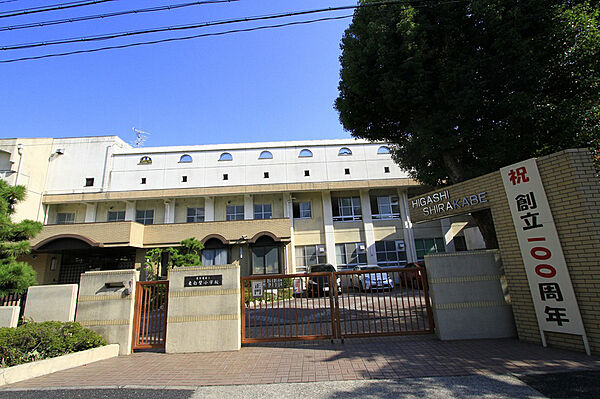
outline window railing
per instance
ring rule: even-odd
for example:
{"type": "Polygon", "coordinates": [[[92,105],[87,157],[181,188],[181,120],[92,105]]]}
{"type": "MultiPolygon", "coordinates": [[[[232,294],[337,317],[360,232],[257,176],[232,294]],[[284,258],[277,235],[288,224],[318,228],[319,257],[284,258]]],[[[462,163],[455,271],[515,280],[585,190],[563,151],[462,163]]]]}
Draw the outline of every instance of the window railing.
{"type": "Polygon", "coordinates": [[[372,218],[375,220],[395,219],[399,219],[401,217],[400,213],[388,213],[384,214],[372,214],[372,218]]]}
{"type": "Polygon", "coordinates": [[[348,216],[333,216],[333,221],[358,221],[362,220],[362,215],[352,215],[348,216]]]}

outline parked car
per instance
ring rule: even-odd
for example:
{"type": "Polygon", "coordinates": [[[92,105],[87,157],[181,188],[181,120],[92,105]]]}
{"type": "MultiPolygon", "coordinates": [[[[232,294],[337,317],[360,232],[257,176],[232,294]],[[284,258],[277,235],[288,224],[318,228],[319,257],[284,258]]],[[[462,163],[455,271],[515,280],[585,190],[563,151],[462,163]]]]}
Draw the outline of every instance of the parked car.
{"type": "Polygon", "coordinates": [[[392,290],[394,287],[394,283],[393,279],[382,267],[375,265],[366,265],[362,266],[356,266],[352,271],[376,271],[374,272],[356,274],[352,274],[352,286],[361,290],[387,289],[392,290]]]}
{"type": "MultiPolygon", "coordinates": [[[[330,276],[323,275],[325,276],[312,276],[308,278],[307,285],[307,291],[309,295],[313,296],[317,295],[319,296],[323,296],[330,291],[330,276]]],[[[329,273],[337,271],[332,264],[316,264],[308,267],[307,273],[329,273]]],[[[341,279],[338,277],[336,281],[338,293],[341,293],[342,290],[341,285],[341,279]]]]}
{"type": "MultiPolygon", "coordinates": [[[[402,279],[402,282],[408,284],[412,281],[413,287],[417,288],[418,287],[423,287],[423,277],[424,273],[420,270],[411,272],[407,272],[406,279],[402,279]]],[[[407,263],[403,268],[419,268],[423,270],[425,269],[425,264],[422,260],[417,262],[407,263]]]]}

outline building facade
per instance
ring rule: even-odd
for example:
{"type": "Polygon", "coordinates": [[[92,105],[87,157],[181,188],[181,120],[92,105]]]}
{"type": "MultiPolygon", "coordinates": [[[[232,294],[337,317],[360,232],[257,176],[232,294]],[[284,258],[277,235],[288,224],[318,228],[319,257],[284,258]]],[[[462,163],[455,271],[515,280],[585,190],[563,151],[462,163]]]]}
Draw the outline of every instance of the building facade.
{"type": "Polygon", "coordinates": [[[175,246],[184,238],[194,237],[204,243],[203,264],[208,265],[240,262],[243,275],[304,272],[311,263],[330,263],[340,270],[365,263],[396,267],[423,259],[426,253],[484,248],[482,236],[467,215],[412,226],[407,199],[420,186],[392,161],[389,149],[385,144],[350,139],[139,148],[132,147],[116,136],[95,137],[19,139],[0,139],[0,177],[10,184],[25,185],[28,198],[17,206],[14,220],[31,219],[43,222],[43,231],[31,241],[32,253],[26,260],[34,266],[41,284],[78,282],[80,273],[90,270],[142,268],[146,251],[152,248],[175,246]]]}

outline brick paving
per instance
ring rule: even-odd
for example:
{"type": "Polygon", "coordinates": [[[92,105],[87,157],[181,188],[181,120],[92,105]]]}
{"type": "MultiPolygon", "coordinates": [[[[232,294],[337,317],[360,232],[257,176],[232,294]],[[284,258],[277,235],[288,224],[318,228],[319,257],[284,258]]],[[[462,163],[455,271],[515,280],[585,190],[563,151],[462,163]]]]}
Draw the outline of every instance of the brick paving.
{"type": "Polygon", "coordinates": [[[528,344],[512,339],[459,341],[442,342],[433,336],[384,337],[359,339],[347,339],[345,343],[325,341],[304,341],[248,345],[236,352],[183,354],[139,353],[110,359],[5,386],[5,389],[53,387],[182,386],[226,385],[351,380],[384,379],[469,375],[514,374],[600,369],[600,357],[528,344]]]}

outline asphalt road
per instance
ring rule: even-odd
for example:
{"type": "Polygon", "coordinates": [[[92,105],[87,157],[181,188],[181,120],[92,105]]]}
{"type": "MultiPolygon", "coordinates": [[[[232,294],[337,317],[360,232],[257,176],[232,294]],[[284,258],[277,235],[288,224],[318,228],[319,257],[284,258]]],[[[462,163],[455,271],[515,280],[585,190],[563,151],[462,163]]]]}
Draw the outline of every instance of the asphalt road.
{"type": "Polygon", "coordinates": [[[102,399],[106,398],[117,399],[153,399],[157,398],[172,399],[197,399],[224,398],[229,399],[248,398],[283,399],[290,398],[333,399],[364,398],[398,398],[421,399],[425,398],[440,399],[489,399],[493,398],[520,399],[541,399],[545,397],[516,378],[509,376],[463,376],[456,377],[422,378],[395,380],[368,380],[278,384],[213,386],[199,387],[195,390],[161,389],[96,389],[13,391],[14,392],[0,391],[0,399],[40,399],[77,398],[102,399]]]}

